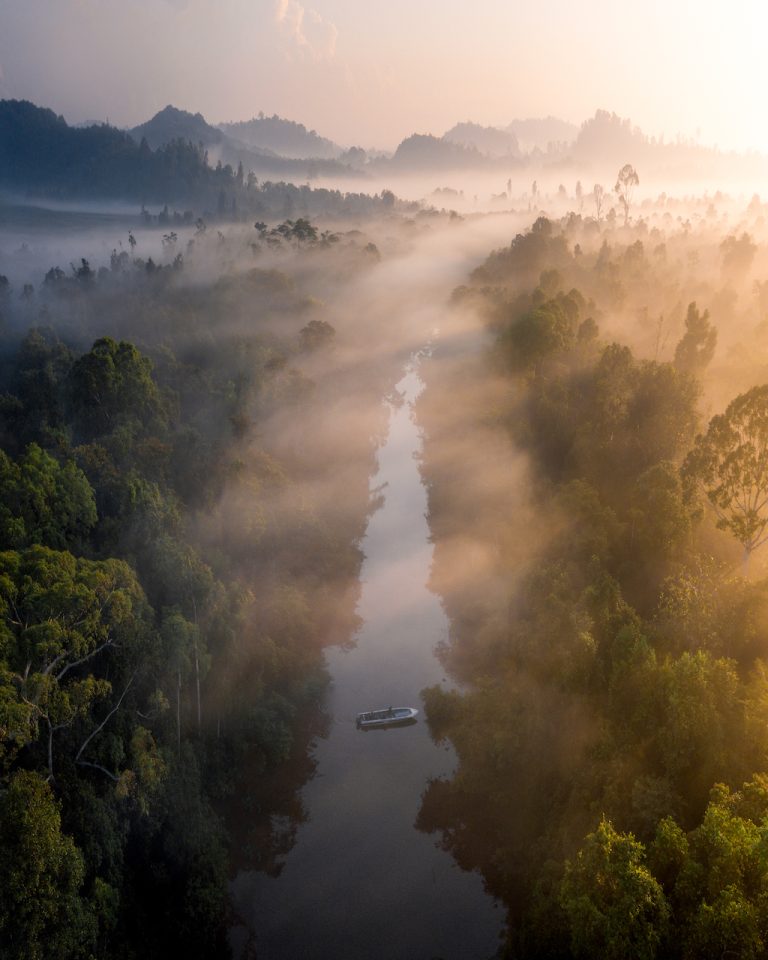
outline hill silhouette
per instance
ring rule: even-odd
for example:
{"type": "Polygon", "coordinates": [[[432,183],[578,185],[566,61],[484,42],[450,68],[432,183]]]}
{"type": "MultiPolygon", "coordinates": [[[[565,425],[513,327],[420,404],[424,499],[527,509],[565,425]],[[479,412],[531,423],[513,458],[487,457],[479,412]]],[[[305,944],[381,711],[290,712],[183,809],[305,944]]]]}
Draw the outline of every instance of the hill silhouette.
{"type": "Polygon", "coordinates": [[[461,146],[475,149],[482,154],[495,158],[513,156],[519,156],[520,152],[517,138],[512,132],[494,127],[486,127],[470,121],[465,121],[457,124],[444,134],[443,139],[461,146]]]}
{"type": "MultiPolygon", "coordinates": [[[[325,153],[298,158],[283,155],[273,149],[244,140],[208,123],[200,113],[193,113],[168,105],[149,120],[129,131],[132,137],[139,143],[143,139],[155,150],[178,140],[183,140],[205,149],[210,160],[237,168],[239,164],[262,177],[275,177],[303,180],[317,176],[350,176],[351,170],[344,164],[338,163],[323,146],[324,140],[312,132],[312,137],[302,125],[281,120],[282,129],[305,131],[308,143],[317,142],[318,149],[324,149],[325,153]]],[[[224,125],[231,128],[237,127],[243,133],[248,133],[254,120],[244,124],[224,125]]]]}
{"type": "Polygon", "coordinates": [[[276,116],[267,117],[263,113],[247,121],[219,124],[219,129],[231,138],[259,151],[270,151],[290,159],[336,159],[343,153],[343,149],[332,141],[319,135],[313,130],[308,130],[303,124],[276,116]]]}
{"type": "Polygon", "coordinates": [[[193,114],[169,105],[144,123],[128,131],[138,143],[144,138],[153,150],[179,139],[187,140],[195,144],[210,146],[223,143],[225,138],[222,132],[208,123],[200,113],[193,114]]]}

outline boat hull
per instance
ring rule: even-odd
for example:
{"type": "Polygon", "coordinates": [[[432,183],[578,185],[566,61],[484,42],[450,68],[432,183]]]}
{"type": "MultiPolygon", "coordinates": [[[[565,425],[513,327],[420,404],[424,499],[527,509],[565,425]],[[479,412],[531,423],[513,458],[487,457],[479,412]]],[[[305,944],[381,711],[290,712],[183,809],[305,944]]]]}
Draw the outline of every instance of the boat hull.
{"type": "Polygon", "coordinates": [[[419,711],[417,709],[400,707],[365,712],[357,715],[356,724],[358,728],[363,730],[380,729],[398,726],[414,725],[419,711]]]}

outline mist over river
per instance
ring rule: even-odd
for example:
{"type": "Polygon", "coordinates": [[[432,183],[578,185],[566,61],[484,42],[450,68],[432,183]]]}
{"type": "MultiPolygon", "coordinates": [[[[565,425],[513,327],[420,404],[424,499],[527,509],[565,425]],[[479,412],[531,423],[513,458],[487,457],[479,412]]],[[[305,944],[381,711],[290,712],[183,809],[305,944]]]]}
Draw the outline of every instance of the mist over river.
{"type": "MultiPolygon", "coordinates": [[[[331,682],[326,707],[332,718],[329,736],[315,745],[316,774],[303,790],[302,800],[308,815],[277,879],[255,871],[240,871],[231,887],[237,913],[254,931],[253,943],[258,958],[335,958],[471,960],[495,955],[504,919],[503,910],[484,891],[481,876],[461,871],[450,854],[436,847],[435,838],[415,828],[421,797],[430,779],[450,776],[456,763],[452,748],[434,745],[425,721],[419,693],[424,687],[447,681],[435,654],[436,644],[447,637],[448,622],[437,598],[427,587],[432,551],[426,518],[427,500],[417,463],[421,437],[411,407],[422,387],[416,359],[409,365],[396,388],[403,400],[392,403],[388,436],[378,455],[379,470],[371,485],[382,490],[383,504],[370,520],[364,542],[363,588],[358,611],[364,622],[353,649],[333,648],[327,656],[331,682]],[[363,731],[355,729],[356,712],[389,705],[421,708],[417,724],[408,727],[363,731]]],[[[243,927],[233,930],[233,943],[240,952],[249,934],[243,927]]]]}

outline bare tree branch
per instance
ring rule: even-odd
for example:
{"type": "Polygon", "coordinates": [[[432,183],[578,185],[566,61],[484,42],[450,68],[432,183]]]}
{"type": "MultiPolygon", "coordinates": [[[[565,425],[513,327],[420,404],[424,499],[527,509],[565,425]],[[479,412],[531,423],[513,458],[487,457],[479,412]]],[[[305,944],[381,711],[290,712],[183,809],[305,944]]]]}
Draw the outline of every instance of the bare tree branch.
{"type": "Polygon", "coordinates": [[[100,652],[106,648],[114,645],[114,640],[110,637],[106,642],[98,647],[82,658],[67,665],[56,677],[57,682],[62,680],[62,679],[69,670],[82,664],[93,658],[100,652]]]}
{"type": "Polygon", "coordinates": [[[110,778],[113,782],[119,782],[119,777],[100,765],[88,761],[76,760],[77,765],[96,769],[100,771],[110,778]]]}
{"type": "Polygon", "coordinates": [[[75,758],[76,763],[80,762],[80,757],[85,749],[91,741],[104,727],[110,719],[119,709],[123,700],[135,679],[136,674],[135,671],[119,698],[116,704],[104,719],[86,739],[81,745],[75,758]]]}

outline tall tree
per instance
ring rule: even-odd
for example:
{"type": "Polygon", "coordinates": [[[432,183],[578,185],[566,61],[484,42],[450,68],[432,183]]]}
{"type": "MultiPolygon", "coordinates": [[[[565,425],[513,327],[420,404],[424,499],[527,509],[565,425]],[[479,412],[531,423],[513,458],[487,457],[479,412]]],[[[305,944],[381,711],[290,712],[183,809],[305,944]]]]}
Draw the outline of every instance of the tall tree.
{"type": "Polygon", "coordinates": [[[717,329],[709,322],[709,312],[705,310],[703,314],[699,311],[695,302],[691,302],[688,306],[685,322],[686,332],[676,347],[674,359],[674,365],[681,372],[696,375],[701,373],[706,368],[713,358],[717,342],[717,329]]]}
{"type": "Polygon", "coordinates": [[[639,178],[637,173],[631,164],[625,164],[619,171],[614,189],[622,206],[624,213],[624,220],[625,226],[628,224],[633,188],[639,184],[639,178]]]}
{"type": "Polygon", "coordinates": [[[713,417],[706,434],[696,437],[695,445],[683,464],[682,473],[690,492],[697,487],[703,490],[717,517],[717,526],[732,533],[744,548],[744,570],[746,574],[750,555],[768,539],[768,385],[756,387],[734,399],[723,414],[713,417]]]}
{"type": "Polygon", "coordinates": [[[593,195],[596,211],[596,218],[598,223],[601,223],[603,201],[604,199],[604,188],[601,184],[595,183],[593,190],[593,195]]]}

